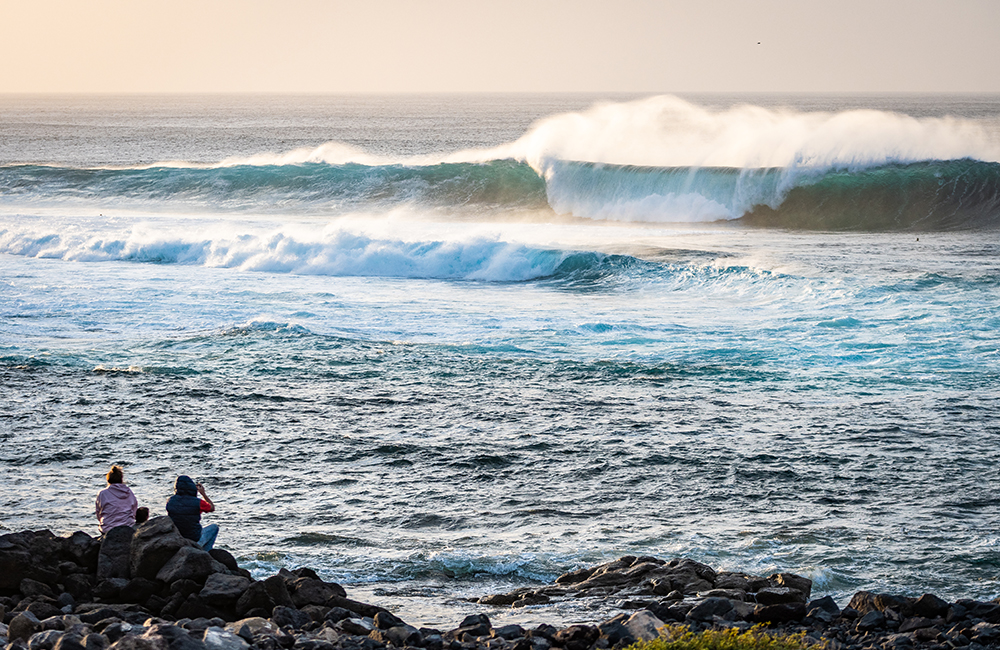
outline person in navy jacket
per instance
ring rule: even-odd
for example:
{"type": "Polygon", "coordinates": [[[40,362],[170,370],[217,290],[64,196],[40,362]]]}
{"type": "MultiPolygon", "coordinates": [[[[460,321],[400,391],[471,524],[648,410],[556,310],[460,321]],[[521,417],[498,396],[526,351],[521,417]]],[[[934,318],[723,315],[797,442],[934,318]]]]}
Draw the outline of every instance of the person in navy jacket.
{"type": "Polygon", "coordinates": [[[175,494],[167,501],[166,508],[168,514],[182,536],[197,542],[203,549],[207,551],[212,549],[219,531],[219,526],[215,524],[208,525],[203,528],[200,521],[202,513],[214,512],[215,506],[206,493],[203,485],[195,482],[189,477],[185,475],[179,475],[175,482],[175,494]]]}

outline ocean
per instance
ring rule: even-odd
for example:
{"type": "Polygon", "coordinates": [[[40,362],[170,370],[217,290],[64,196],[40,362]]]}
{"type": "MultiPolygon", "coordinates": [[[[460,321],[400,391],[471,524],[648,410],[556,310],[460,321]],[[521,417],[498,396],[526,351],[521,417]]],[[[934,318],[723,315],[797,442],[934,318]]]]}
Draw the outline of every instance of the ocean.
{"type": "Polygon", "coordinates": [[[1000,591],[1000,96],[808,96],[388,95],[384,96],[0,96],[0,533],[26,529],[97,533],[93,502],[111,463],[120,463],[141,504],[161,515],[178,473],[201,480],[217,505],[218,543],[258,576],[304,565],[345,586],[351,597],[387,606],[411,623],[447,627],[480,610],[499,622],[594,622],[614,612],[615,603],[567,602],[502,611],[468,599],[550,581],[563,572],[627,555],[689,557],[723,570],[799,573],[842,604],[858,589],[990,599],[1000,591]]]}

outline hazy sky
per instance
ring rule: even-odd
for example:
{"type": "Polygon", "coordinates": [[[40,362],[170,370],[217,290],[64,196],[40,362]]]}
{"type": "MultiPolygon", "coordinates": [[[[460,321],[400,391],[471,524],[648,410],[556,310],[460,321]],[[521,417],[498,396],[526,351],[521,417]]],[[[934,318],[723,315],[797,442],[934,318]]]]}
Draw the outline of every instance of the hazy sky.
{"type": "Polygon", "coordinates": [[[1000,92],[1000,0],[604,0],[355,0],[0,0],[0,92],[387,92],[476,91],[725,91],[1000,92]]]}

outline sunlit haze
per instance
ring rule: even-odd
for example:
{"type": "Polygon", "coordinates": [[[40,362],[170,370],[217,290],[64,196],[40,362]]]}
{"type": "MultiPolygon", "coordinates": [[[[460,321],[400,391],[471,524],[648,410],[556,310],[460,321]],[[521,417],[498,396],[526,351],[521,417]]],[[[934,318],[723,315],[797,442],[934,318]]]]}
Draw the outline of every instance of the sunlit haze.
{"type": "Polygon", "coordinates": [[[0,92],[294,92],[448,92],[510,91],[656,92],[741,91],[770,92],[1000,92],[1000,3],[989,0],[917,0],[802,2],[790,0],[681,2],[638,0],[611,3],[586,0],[479,2],[448,0],[405,2],[388,0],[267,2],[258,0],[179,1],[158,3],[117,0],[43,0],[0,3],[0,92]]]}

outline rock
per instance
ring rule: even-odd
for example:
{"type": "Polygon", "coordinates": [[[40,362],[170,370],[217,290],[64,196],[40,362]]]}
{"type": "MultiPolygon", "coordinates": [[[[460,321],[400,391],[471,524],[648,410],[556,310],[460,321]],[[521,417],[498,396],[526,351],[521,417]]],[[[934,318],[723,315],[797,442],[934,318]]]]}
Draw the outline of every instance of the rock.
{"type": "Polygon", "coordinates": [[[749,593],[754,593],[763,588],[770,586],[768,579],[760,576],[756,576],[748,574],[735,572],[719,572],[714,582],[714,589],[737,589],[749,593]]]}
{"type": "Polygon", "coordinates": [[[491,631],[492,636],[508,640],[519,639],[525,635],[525,630],[519,625],[511,624],[497,628],[493,628],[491,631]]]}
{"type": "Polygon", "coordinates": [[[165,516],[150,519],[136,529],[132,539],[130,555],[130,570],[133,577],[155,578],[164,565],[182,548],[189,547],[197,547],[197,544],[181,536],[170,518],[165,516]]]}
{"type": "Polygon", "coordinates": [[[235,571],[239,569],[238,563],[232,554],[225,550],[220,548],[214,548],[207,552],[215,559],[231,571],[235,571]]]}
{"type": "Polygon", "coordinates": [[[397,616],[387,611],[382,611],[377,613],[373,618],[376,627],[380,629],[388,629],[393,627],[403,626],[407,624],[397,616]]]}
{"type": "Polygon", "coordinates": [[[753,622],[774,625],[778,625],[800,621],[806,616],[806,608],[804,604],[800,603],[779,603],[777,604],[759,606],[748,616],[753,622]]]}
{"type": "Polygon", "coordinates": [[[166,640],[158,636],[150,638],[143,636],[136,636],[126,635],[111,645],[109,650],[169,650],[169,646],[166,640]]]}
{"type": "Polygon", "coordinates": [[[365,636],[369,635],[375,628],[373,623],[370,623],[361,618],[348,618],[340,621],[338,624],[342,630],[349,634],[365,636]]]}
{"type": "Polygon", "coordinates": [[[332,623],[336,623],[347,618],[353,617],[354,613],[342,607],[332,607],[326,613],[325,620],[332,623]]]}
{"type": "Polygon", "coordinates": [[[595,571],[597,567],[579,570],[565,573],[556,578],[555,583],[567,585],[579,583],[584,581],[590,577],[595,571]]]}
{"type": "Polygon", "coordinates": [[[297,629],[301,628],[310,623],[312,619],[305,613],[300,610],[284,606],[278,605],[274,607],[271,619],[274,624],[282,628],[287,627],[297,629]]]}
{"type": "Polygon", "coordinates": [[[404,624],[403,625],[395,626],[382,630],[386,641],[399,648],[410,646],[419,646],[423,645],[423,637],[417,628],[404,624]]]}
{"type": "Polygon", "coordinates": [[[916,616],[905,619],[900,625],[897,632],[901,633],[905,633],[922,628],[931,627],[935,624],[933,620],[923,617],[916,616]]]}
{"type": "Polygon", "coordinates": [[[86,650],[106,650],[111,644],[109,639],[105,635],[98,633],[91,633],[83,636],[81,643],[86,650]]]}
{"type": "Polygon", "coordinates": [[[768,581],[775,587],[784,587],[801,592],[804,596],[801,602],[805,602],[810,598],[812,582],[810,579],[790,573],[779,573],[769,576],[768,581]]]}
{"type": "Polygon", "coordinates": [[[970,636],[975,642],[984,645],[990,645],[1000,640],[1000,626],[986,622],[980,622],[970,628],[970,636]]]}
{"type": "Polygon", "coordinates": [[[819,599],[815,599],[809,602],[806,607],[807,611],[811,613],[815,609],[820,609],[829,613],[835,616],[840,614],[840,609],[832,597],[828,595],[819,599]]]}
{"type": "Polygon", "coordinates": [[[725,598],[729,600],[746,601],[747,599],[747,594],[745,591],[738,589],[717,589],[719,588],[701,592],[696,595],[700,598],[705,598],[714,597],[725,598]]]}
{"type": "Polygon", "coordinates": [[[252,643],[254,636],[262,634],[274,634],[279,630],[270,620],[258,617],[252,617],[239,620],[235,622],[227,624],[224,629],[233,633],[252,643]]]}
{"type": "Polygon", "coordinates": [[[557,632],[553,636],[553,641],[555,645],[559,645],[568,650],[589,650],[594,643],[599,638],[600,633],[597,627],[585,625],[572,625],[557,632]]]}
{"type": "Polygon", "coordinates": [[[660,633],[660,629],[664,627],[665,623],[651,612],[644,610],[632,614],[627,620],[622,622],[622,626],[627,631],[628,636],[638,641],[650,641],[659,637],[660,633]]]}
{"type": "Polygon", "coordinates": [[[146,602],[151,596],[161,590],[162,584],[156,581],[151,580],[144,578],[138,577],[130,580],[120,591],[119,598],[123,601],[129,603],[141,604],[146,602]]]}
{"type": "Polygon", "coordinates": [[[223,565],[212,558],[210,554],[202,549],[191,547],[182,547],[162,566],[156,575],[156,579],[160,580],[166,583],[172,583],[178,580],[189,579],[200,582],[213,573],[223,573],[227,571],[223,565]]]}
{"type": "Polygon", "coordinates": [[[187,632],[184,628],[172,625],[157,624],[148,628],[142,637],[149,638],[154,638],[158,637],[166,640],[169,650],[206,650],[205,644],[199,639],[197,639],[187,632]]]}
{"type": "Polygon", "coordinates": [[[72,574],[67,576],[63,580],[63,584],[66,591],[79,601],[86,599],[90,596],[93,588],[96,583],[94,578],[86,574],[72,574]]]}
{"type": "Polygon", "coordinates": [[[97,605],[83,605],[78,608],[81,611],[77,615],[83,623],[93,625],[106,619],[118,617],[118,611],[110,608],[97,605]]]}
{"type": "Polygon", "coordinates": [[[723,616],[734,608],[732,604],[727,598],[713,597],[709,597],[697,604],[688,612],[687,616],[693,620],[698,621],[712,621],[714,616],[723,616]]]}
{"type": "Polygon", "coordinates": [[[294,603],[291,598],[288,588],[286,580],[279,576],[271,576],[263,581],[264,587],[268,596],[269,596],[276,606],[294,607],[294,603]]]}
{"type": "Polygon", "coordinates": [[[911,603],[908,598],[886,594],[876,594],[866,591],[856,592],[847,606],[863,614],[873,611],[878,611],[884,614],[887,610],[891,609],[903,616],[910,616],[913,612],[911,603]]]}
{"type": "Polygon", "coordinates": [[[482,597],[477,600],[478,603],[486,605],[497,606],[510,606],[520,599],[522,595],[506,594],[496,594],[482,597]]]}
{"type": "Polygon", "coordinates": [[[366,617],[373,618],[379,612],[384,610],[380,607],[359,602],[351,599],[334,596],[329,599],[325,605],[329,607],[338,607],[346,609],[354,613],[359,617],[366,617]]]}
{"type": "Polygon", "coordinates": [[[97,580],[101,581],[112,578],[130,579],[131,575],[130,565],[131,559],[131,549],[132,541],[135,530],[130,526],[120,526],[109,530],[100,544],[97,565],[97,580]]]}
{"type": "Polygon", "coordinates": [[[65,632],[61,630],[46,630],[35,633],[31,636],[28,642],[28,650],[51,650],[62,637],[64,636],[65,632]]]}
{"type": "Polygon", "coordinates": [[[29,611],[23,611],[12,618],[8,626],[8,639],[11,641],[26,641],[34,634],[41,630],[41,625],[40,621],[34,614],[29,611]]]}
{"type": "Polygon", "coordinates": [[[202,640],[208,650],[247,650],[249,646],[248,642],[238,635],[219,627],[209,627],[203,632],[202,640]]]}
{"type": "Polygon", "coordinates": [[[800,603],[805,604],[806,600],[805,593],[797,589],[786,587],[770,587],[759,590],[755,595],[756,602],[762,605],[770,605],[790,603],[800,603]]]}
{"type": "Polygon", "coordinates": [[[886,619],[884,614],[878,610],[872,610],[862,616],[858,621],[856,625],[858,631],[865,632],[884,628],[886,624],[886,619]]]}
{"type": "Polygon", "coordinates": [[[251,585],[251,581],[241,576],[236,576],[219,573],[210,574],[199,594],[202,599],[212,605],[219,607],[227,608],[235,606],[240,597],[251,585]]]}
{"type": "Polygon", "coordinates": [[[110,578],[100,582],[94,587],[93,591],[95,595],[102,600],[108,602],[112,602],[117,601],[119,595],[122,589],[128,585],[128,580],[121,578],[110,578]]]}
{"type": "Polygon", "coordinates": [[[318,579],[303,577],[295,580],[290,584],[291,600],[296,607],[300,608],[306,605],[324,605],[334,596],[346,597],[346,592],[341,586],[334,583],[326,583],[318,579]]]}
{"type": "Polygon", "coordinates": [[[257,609],[261,609],[265,610],[270,614],[274,607],[275,603],[268,594],[266,586],[263,582],[253,582],[242,594],[237,601],[235,609],[238,616],[245,616],[250,610],[257,609]]]}
{"type": "Polygon", "coordinates": [[[52,650],[87,650],[87,647],[83,643],[83,637],[78,634],[63,634],[52,648],[52,650]]]}
{"type": "Polygon", "coordinates": [[[947,602],[933,594],[924,594],[913,603],[913,613],[918,616],[929,618],[944,617],[947,613],[950,606],[947,602]]]}
{"type": "Polygon", "coordinates": [[[55,598],[55,594],[52,589],[46,584],[30,578],[25,578],[20,582],[19,589],[22,596],[26,598],[31,598],[39,596],[44,596],[50,598],[55,598]]]}
{"type": "MultiPolygon", "coordinates": [[[[0,592],[13,592],[18,589],[22,580],[27,577],[27,568],[31,562],[31,555],[25,550],[12,545],[6,549],[0,548],[0,592]]],[[[11,536],[5,535],[0,537],[0,541],[11,536]]]]}

